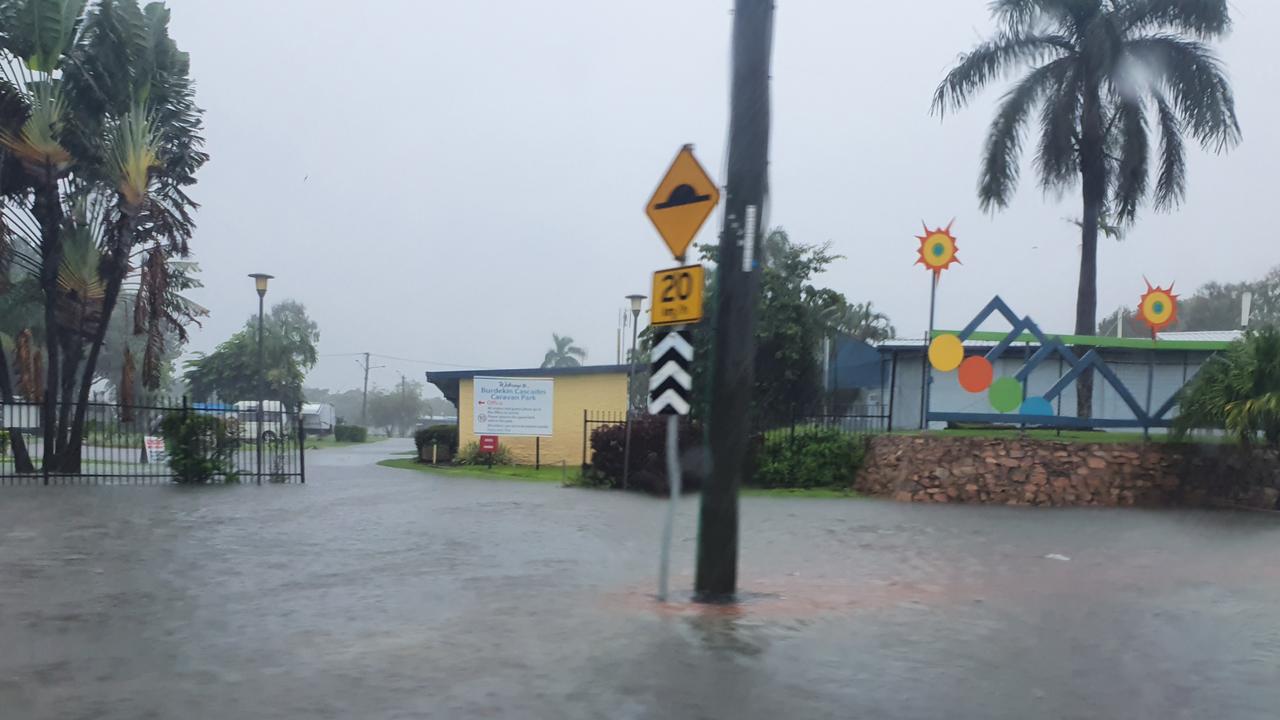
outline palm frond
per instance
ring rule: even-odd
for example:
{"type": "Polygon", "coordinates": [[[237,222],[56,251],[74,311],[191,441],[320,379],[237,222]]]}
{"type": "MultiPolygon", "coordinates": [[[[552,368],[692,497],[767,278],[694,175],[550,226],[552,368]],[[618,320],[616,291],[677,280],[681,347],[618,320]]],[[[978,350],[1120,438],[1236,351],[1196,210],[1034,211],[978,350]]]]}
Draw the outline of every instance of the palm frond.
{"type": "Polygon", "coordinates": [[[992,0],[990,5],[992,15],[1010,31],[1031,26],[1039,20],[1050,20],[1061,23],[1073,19],[1071,12],[1071,0],[992,0]]]}
{"type": "Polygon", "coordinates": [[[1162,29],[1189,33],[1201,38],[1212,38],[1224,35],[1231,26],[1228,0],[1130,0],[1119,7],[1126,31],[1162,29]]]}
{"type": "Polygon", "coordinates": [[[1047,89],[1040,116],[1040,137],[1035,162],[1043,190],[1060,190],[1070,187],[1078,180],[1080,163],[1078,150],[1081,104],[1080,86],[1081,74],[1073,60],[1058,77],[1053,78],[1052,85],[1047,89]]]}
{"type": "Polygon", "coordinates": [[[993,40],[980,44],[971,51],[960,56],[960,61],[947,75],[935,92],[931,107],[932,113],[944,116],[948,110],[958,110],[967,105],[973,97],[991,82],[1004,76],[1017,67],[1060,58],[1073,52],[1070,42],[1063,36],[1027,34],[1005,32],[1000,34],[993,40]]]}
{"type": "Polygon", "coordinates": [[[1203,146],[1219,152],[1240,142],[1241,133],[1235,110],[1234,96],[1221,64],[1214,53],[1203,43],[1183,39],[1173,35],[1155,35],[1129,41],[1125,51],[1154,77],[1167,92],[1185,126],[1203,146]]]}
{"type": "Polygon", "coordinates": [[[1134,98],[1122,98],[1116,106],[1116,129],[1120,155],[1116,172],[1112,205],[1121,224],[1132,223],[1136,217],[1137,210],[1146,193],[1149,175],[1149,150],[1148,125],[1142,101],[1134,98]]]}
{"type": "Polygon", "coordinates": [[[70,48],[87,0],[27,0],[14,5],[4,17],[6,47],[23,60],[25,67],[34,72],[51,73],[58,69],[63,56],[70,48]]]}
{"type": "Polygon", "coordinates": [[[1157,91],[1153,94],[1157,110],[1158,124],[1161,131],[1161,139],[1159,148],[1160,164],[1154,195],[1154,202],[1156,210],[1169,210],[1179,205],[1185,196],[1186,186],[1186,161],[1181,122],[1163,94],[1157,91]]]}
{"type": "Polygon", "coordinates": [[[67,107],[61,91],[61,82],[54,80],[44,80],[31,84],[27,95],[28,113],[23,123],[15,129],[0,126],[0,146],[9,151],[27,167],[27,171],[48,181],[60,177],[73,159],[60,140],[60,135],[67,118],[67,107]]]}
{"type": "Polygon", "coordinates": [[[160,167],[158,159],[158,137],[142,105],[136,105],[121,118],[109,134],[106,147],[107,161],[106,172],[121,200],[122,210],[130,214],[137,214],[147,197],[152,173],[160,167]]]}
{"type": "Polygon", "coordinates": [[[990,128],[984,153],[979,188],[979,196],[983,210],[1006,207],[1016,190],[1025,124],[1033,108],[1065,73],[1069,72],[1073,61],[1069,58],[1062,58],[1034,70],[1005,95],[990,128]]]}
{"type": "Polygon", "coordinates": [[[124,350],[124,357],[121,369],[121,377],[118,389],[118,401],[121,405],[121,419],[127,422],[132,420],[133,412],[132,407],[136,397],[135,381],[136,367],[132,351],[126,346],[124,350]]]}

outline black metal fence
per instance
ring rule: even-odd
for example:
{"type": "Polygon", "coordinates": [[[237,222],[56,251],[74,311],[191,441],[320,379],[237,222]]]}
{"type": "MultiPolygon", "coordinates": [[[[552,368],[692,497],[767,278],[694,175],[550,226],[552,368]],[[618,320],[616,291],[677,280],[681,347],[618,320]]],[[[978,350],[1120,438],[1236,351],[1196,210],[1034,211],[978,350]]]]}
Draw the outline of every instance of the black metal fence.
{"type": "Polygon", "coordinates": [[[305,482],[304,434],[300,412],[274,409],[267,402],[260,417],[257,409],[220,405],[192,404],[184,400],[153,400],[139,406],[96,402],[89,404],[82,441],[72,449],[69,434],[54,440],[53,453],[45,453],[45,418],[42,406],[32,403],[0,404],[0,485],[163,484],[192,479],[193,473],[205,482],[305,482]],[[181,456],[209,462],[195,468],[185,465],[185,476],[171,463],[180,442],[189,451],[181,456]],[[193,418],[210,418],[184,433],[167,433],[162,428],[167,417],[171,426],[193,418]]]}
{"type": "Polygon", "coordinates": [[[590,442],[591,436],[595,429],[605,426],[626,424],[627,418],[627,411],[594,411],[583,409],[582,464],[584,468],[590,463],[590,442]]]}
{"type": "Polygon", "coordinates": [[[793,416],[786,421],[767,426],[763,431],[776,431],[785,429],[790,434],[819,431],[838,431],[850,434],[878,434],[888,432],[890,419],[886,406],[875,405],[862,407],[852,412],[844,414],[818,414],[793,416]]]}

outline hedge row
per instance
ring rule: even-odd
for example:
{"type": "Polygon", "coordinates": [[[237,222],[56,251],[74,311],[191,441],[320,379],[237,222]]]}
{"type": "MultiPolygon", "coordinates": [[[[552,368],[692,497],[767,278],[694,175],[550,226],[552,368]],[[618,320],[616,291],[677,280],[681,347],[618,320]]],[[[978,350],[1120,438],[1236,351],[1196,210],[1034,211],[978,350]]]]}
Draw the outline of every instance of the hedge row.
{"type": "MultiPolygon", "coordinates": [[[[850,487],[861,464],[865,449],[866,437],[828,428],[798,427],[756,435],[751,439],[745,484],[753,487],[782,488],[850,487]]],[[[665,449],[667,420],[645,415],[633,420],[630,470],[627,489],[656,494],[669,494],[665,449]]],[[[584,473],[584,483],[597,487],[620,488],[622,484],[626,433],[625,424],[599,427],[591,435],[592,460],[584,473]]],[[[682,420],[680,438],[683,488],[689,492],[698,491],[710,468],[701,425],[682,420]]]]}
{"type": "Polygon", "coordinates": [[[340,424],[335,426],[334,431],[334,437],[335,441],[340,442],[363,443],[367,441],[368,429],[362,426],[346,425],[340,424]]]}

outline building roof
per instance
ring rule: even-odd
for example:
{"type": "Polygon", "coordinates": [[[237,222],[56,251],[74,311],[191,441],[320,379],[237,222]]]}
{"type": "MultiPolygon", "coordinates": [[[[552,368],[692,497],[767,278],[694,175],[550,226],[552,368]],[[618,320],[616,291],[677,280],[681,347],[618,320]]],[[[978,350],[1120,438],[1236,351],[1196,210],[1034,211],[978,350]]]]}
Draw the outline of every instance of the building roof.
{"type": "Polygon", "coordinates": [[[565,377],[604,374],[628,373],[631,367],[625,365],[606,365],[553,368],[491,369],[445,371],[428,371],[425,376],[429,382],[468,379],[476,377],[565,377]]]}
{"type": "Polygon", "coordinates": [[[1162,341],[1193,341],[1223,343],[1230,343],[1244,338],[1244,332],[1240,330],[1231,330],[1227,331],[1199,331],[1177,332],[1160,332],[1157,337],[1162,341]]]}
{"type": "Polygon", "coordinates": [[[459,401],[459,385],[464,380],[471,380],[477,377],[512,377],[551,378],[616,374],[626,374],[632,369],[627,365],[598,365],[560,368],[479,369],[475,370],[440,371],[429,371],[425,373],[427,381],[436,386],[447,400],[458,407],[459,401]]]}
{"type": "MultiPolygon", "coordinates": [[[[1228,344],[1242,337],[1241,331],[1208,331],[1204,332],[1171,332],[1159,333],[1156,340],[1130,337],[1053,335],[1067,346],[1080,345],[1111,349],[1171,351],[1214,352],[1225,349],[1228,344]]],[[[875,344],[879,349],[917,351],[923,350],[926,344],[923,336],[885,340],[875,344]]],[[[1008,332],[988,332],[980,331],[972,334],[965,344],[967,348],[993,348],[1006,338],[1008,332]]],[[[1039,341],[1029,334],[1024,334],[1016,342],[1017,347],[1038,347],[1039,341]]],[[[957,334],[956,330],[937,330],[934,334],[957,334]]]]}

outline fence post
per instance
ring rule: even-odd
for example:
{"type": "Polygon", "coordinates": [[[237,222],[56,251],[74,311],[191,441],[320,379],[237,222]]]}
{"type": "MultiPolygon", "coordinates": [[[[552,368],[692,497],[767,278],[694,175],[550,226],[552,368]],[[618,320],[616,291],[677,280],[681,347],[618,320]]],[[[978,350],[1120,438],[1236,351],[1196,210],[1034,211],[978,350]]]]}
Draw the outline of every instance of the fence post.
{"type": "Polygon", "coordinates": [[[302,408],[300,404],[297,414],[297,439],[299,451],[299,474],[300,484],[306,484],[305,473],[305,432],[302,408]]]}
{"type": "MultiPolygon", "coordinates": [[[[185,393],[182,397],[182,430],[179,434],[179,439],[183,435],[189,432],[189,412],[188,397],[185,393]]],[[[198,456],[202,458],[206,457],[206,448],[203,447],[204,438],[201,432],[196,438],[198,456]]],[[[172,480],[172,471],[170,468],[170,477],[172,480]]],[[[171,395],[169,401],[171,404],[171,395]]]]}
{"type": "Polygon", "coordinates": [[[584,408],[583,413],[583,430],[582,453],[582,467],[585,468],[587,464],[588,424],[589,411],[584,408]]]}

